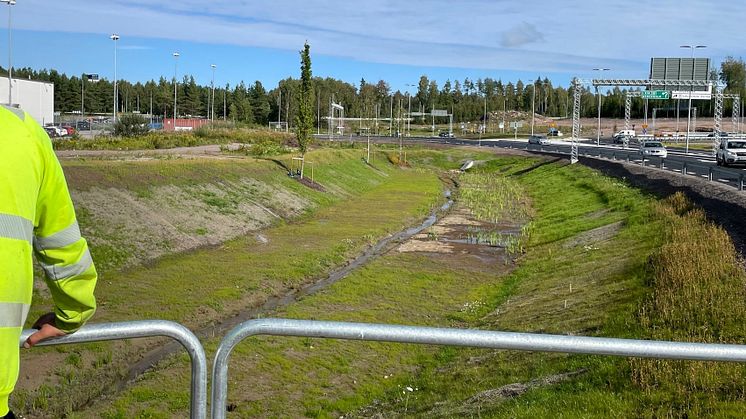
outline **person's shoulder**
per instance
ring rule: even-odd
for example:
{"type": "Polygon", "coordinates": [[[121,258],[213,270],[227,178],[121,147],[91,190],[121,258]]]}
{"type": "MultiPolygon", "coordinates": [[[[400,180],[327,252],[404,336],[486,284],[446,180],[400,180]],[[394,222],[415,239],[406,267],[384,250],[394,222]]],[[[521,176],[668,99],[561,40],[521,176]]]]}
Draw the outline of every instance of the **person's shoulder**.
{"type": "Polygon", "coordinates": [[[33,118],[33,117],[22,109],[5,105],[0,105],[0,114],[6,123],[17,124],[18,129],[24,129],[28,132],[31,139],[44,144],[51,142],[46,132],[33,118]]]}
{"type": "Polygon", "coordinates": [[[26,112],[21,109],[5,105],[0,105],[3,113],[6,113],[5,117],[15,121],[17,117],[20,122],[25,122],[27,116],[26,112]],[[12,117],[15,116],[15,118],[12,117]]]}

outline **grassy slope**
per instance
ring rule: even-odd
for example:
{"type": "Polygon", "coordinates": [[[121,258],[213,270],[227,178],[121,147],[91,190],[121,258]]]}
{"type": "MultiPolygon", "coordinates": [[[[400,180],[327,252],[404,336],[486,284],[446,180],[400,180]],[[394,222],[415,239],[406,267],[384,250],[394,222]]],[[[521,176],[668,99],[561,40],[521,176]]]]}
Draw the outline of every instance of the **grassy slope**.
{"type": "MultiPolygon", "coordinates": [[[[145,267],[119,272],[102,272],[97,294],[100,306],[96,322],[152,318],[173,319],[193,328],[199,328],[242,307],[259,304],[269,296],[281,295],[324,274],[382,236],[412,223],[426,214],[441,198],[441,184],[432,173],[398,169],[382,164],[377,171],[365,166],[355,157],[357,152],[334,150],[310,154],[319,164],[315,174],[317,182],[336,187],[341,195],[321,194],[287,179],[283,171],[265,174],[311,198],[320,205],[319,209],[289,223],[283,223],[262,232],[268,242],[263,244],[252,236],[232,240],[221,246],[163,258],[145,267]],[[306,241],[300,242],[297,237],[305,237],[306,241]]],[[[103,384],[119,374],[123,360],[136,358],[142,347],[120,342],[113,344],[94,344],[83,347],[40,348],[24,356],[25,362],[39,362],[40,357],[60,357],[64,360],[49,381],[64,385],[60,388],[41,387],[35,391],[20,391],[15,394],[16,404],[27,411],[39,408],[54,416],[102,390],[103,384]],[[61,397],[46,401],[49,391],[59,392],[61,397]]],[[[218,170],[180,161],[175,168],[167,162],[157,162],[141,167],[127,163],[121,174],[113,175],[111,180],[126,179],[130,188],[137,188],[141,180],[128,178],[134,174],[162,172],[164,165],[180,177],[163,176],[164,181],[189,182],[207,175],[204,171],[218,170]]],[[[38,295],[30,319],[50,304],[42,295],[38,295]]]]}
{"type": "MultiPolygon", "coordinates": [[[[560,167],[547,165],[518,178],[530,190],[537,214],[528,253],[518,269],[499,285],[486,287],[482,293],[489,302],[483,311],[474,315],[474,324],[487,329],[717,342],[742,342],[744,338],[744,274],[735,259],[735,250],[724,232],[710,224],[679,196],[660,204],[621,184],[582,167],[560,167]],[[590,229],[622,221],[622,228],[616,234],[590,234],[590,229]]],[[[628,360],[619,358],[553,354],[471,350],[459,351],[450,348],[440,351],[440,358],[450,362],[435,362],[407,380],[415,392],[391,391],[387,400],[362,415],[442,417],[470,416],[491,417],[667,417],[696,416],[743,417],[746,412],[743,402],[746,368],[734,364],[675,361],[628,360]],[[549,376],[580,371],[579,377],[553,385],[539,382],[549,376]],[[517,383],[535,387],[511,396],[517,383]]],[[[500,170],[515,171],[522,163],[503,159],[500,170]]]]}
{"type": "MultiPolygon", "coordinates": [[[[651,257],[660,258],[657,248],[670,242],[669,226],[689,226],[689,242],[708,232],[700,220],[686,218],[686,209],[671,211],[677,205],[659,204],[621,183],[580,167],[547,165],[516,178],[530,193],[536,213],[529,250],[518,269],[508,276],[487,267],[429,258],[411,254],[390,254],[364,267],[330,288],[276,313],[280,316],[466,327],[473,326],[495,329],[640,337],[682,338],[681,334],[650,333],[639,324],[640,301],[650,301],[652,280],[658,276],[649,263],[651,257]],[[603,234],[592,228],[610,226],[603,234]]],[[[692,392],[692,384],[669,387],[681,371],[689,371],[691,363],[647,365],[614,358],[435,348],[304,339],[264,338],[250,340],[238,347],[232,360],[230,401],[241,415],[332,417],[367,405],[361,416],[380,413],[385,416],[590,417],[616,417],[694,414],[744,415],[738,383],[743,383],[743,368],[704,369],[707,379],[700,386],[717,385],[705,394],[692,392]],[[512,383],[527,383],[539,377],[588,369],[574,380],[536,388],[516,398],[499,398],[484,392],[512,383]],[[649,379],[633,381],[633,376],[649,379]],[[717,395],[718,388],[728,393],[717,395]]],[[[81,417],[182,417],[188,406],[185,356],[164,364],[114,401],[98,404],[81,417]]],[[[409,160],[448,168],[470,153],[459,152],[411,151],[409,160]]],[[[508,174],[534,163],[523,158],[503,158],[488,164],[488,169],[508,174]]],[[[743,272],[725,269],[715,280],[728,279],[729,286],[719,291],[742,296],[743,272]]],[[[728,333],[717,333],[714,339],[738,340],[744,335],[731,324],[734,316],[728,316],[728,333]]],[[[712,306],[728,300],[707,300],[707,296],[695,295],[712,306]]],[[[670,326],[671,320],[654,318],[647,321],[670,326]]],[[[208,352],[214,351],[217,339],[206,341],[208,352]]],[[[679,309],[679,317],[688,318],[686,310],[679,309]]],[[[296,245],[303,235],[294,235],[296,245]]],[[[657,299],[645,304],[662,304],[657,299]]],[[[706,324],[717,324],[709,317],[706,324]]],[[[727,245],[717,251],[728,252],[727,245]]]]}

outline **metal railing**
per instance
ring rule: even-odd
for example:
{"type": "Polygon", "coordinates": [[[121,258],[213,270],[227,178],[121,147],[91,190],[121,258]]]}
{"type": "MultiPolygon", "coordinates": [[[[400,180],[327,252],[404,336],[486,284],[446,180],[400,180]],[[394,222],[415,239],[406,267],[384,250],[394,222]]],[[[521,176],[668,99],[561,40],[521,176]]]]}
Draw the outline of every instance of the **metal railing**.
{"type": "MultiPolygon", "coordinates": [[[[139,321],[93,324],[85,326],[72,334],[39,342],[38,346],[70,344],[160,336],[169,337],[179,342],[187,351],[191,360],[191,395],[190,418],[195,419],[205,419],[207,408],[207,364],[205,352],[198,338],[187,328],[177,323],[163,320],[146,320],[139,321]]],[[[24,330],[20,338],[19,345],[23,348],[23,344],[35,330],[24,330]]]]}
{"type": "Polygon", "coordinates": [[[221,342],[215,355],[212,373],[212,386],[211,407],[213,419],[224,419],[226,415],[226,406],[228,386],[228,363],[230,354],[234,347],[244,339],[251,336],[262,335],[307,337],[440,345],[530,351],[554,352],[633,357],[709,361],[746,362],[746,345],[690,343],[592,337],[454,329],[377,324],[279,319],[258,319],[244,322],[232,329],[221,342]]]}

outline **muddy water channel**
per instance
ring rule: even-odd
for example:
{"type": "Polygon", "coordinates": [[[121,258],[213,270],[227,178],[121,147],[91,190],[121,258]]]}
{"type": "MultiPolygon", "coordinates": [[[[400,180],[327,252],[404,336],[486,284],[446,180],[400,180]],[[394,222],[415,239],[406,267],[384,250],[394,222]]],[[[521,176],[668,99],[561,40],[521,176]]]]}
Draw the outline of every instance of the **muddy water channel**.
{"type": "MultiPolygon", "coordinates": [[[[522,251],[523,221],[512,222],[506,211],[494,212],[493,207],[507,209],[501,202],[506,198],[515,197],[498,195],[501,199],[498,203],[482,198],[493,195],[493,183],[474,183],[483,180],[483,176],[470,180],[465,175],[458,194],[460,202],[454,204],[449,190],[445,192],[445,204],[434,211],[419,225],[408,228],[386,237],[328,275],[302,288],[288,291],[283,295],[270,298],[259,306],[249,307],[235,315],[211,326],[195,332],[201,338],[210,338],[222,335],[241,322],[263,316],[292,304],[305,297],[328,287],[369,262],[390,252],[414,252],[428,256],[455,268],[462,267],[465,274],[472,269],[487,270],[491,272],[503,272],[510,269],[513,259],[522,251]]],[[[126,376],[112,387],[115,392],[121,391],[133,380],[168,356],[181,350],[177,343],[167,343],[148,352],[143,358],[129,366],[126,376]]],[[[517,216],[516,221],[525,219],[517,216]]],[[[498,185],[504,191],[504,185],[498,185]]]]}
{"type": "Polygon", "coordinates": [[[409,240],[398,247],[398,252],[416,252],[428,254],[434,257],[456,259],[463,262],[464,257],[488,264],[508,264],[521,249],[522,225],[507,222],[495,223],[480,221],[474,217],[471,210],[467,208],[456,208],[432,226],[415,235],[409,240]]]}

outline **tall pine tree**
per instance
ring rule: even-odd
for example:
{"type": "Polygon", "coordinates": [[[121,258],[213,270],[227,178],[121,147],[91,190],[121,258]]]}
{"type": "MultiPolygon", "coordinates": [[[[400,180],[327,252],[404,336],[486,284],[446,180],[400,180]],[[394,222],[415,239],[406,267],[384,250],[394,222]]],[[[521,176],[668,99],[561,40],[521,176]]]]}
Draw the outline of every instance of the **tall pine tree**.
{"type": "Polygon", "coordinates": [[[311,63],[310,52],[310,47],[307,42],[304,45],[304,49],[301,53],[301,81],[298,104],[298,114],[296,117],[296,134],[298,141],[301,154],[301,179],[303,178],[304,164],[304,158],[310,142],[312,138],[312,132],[314,115],[313,112],[313,95],[311,63]]]}

